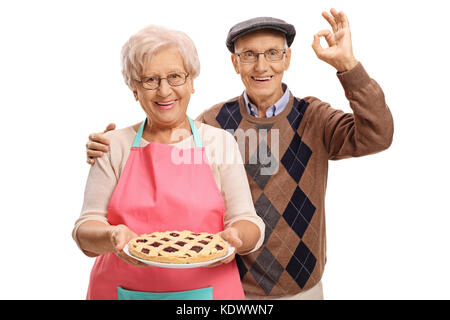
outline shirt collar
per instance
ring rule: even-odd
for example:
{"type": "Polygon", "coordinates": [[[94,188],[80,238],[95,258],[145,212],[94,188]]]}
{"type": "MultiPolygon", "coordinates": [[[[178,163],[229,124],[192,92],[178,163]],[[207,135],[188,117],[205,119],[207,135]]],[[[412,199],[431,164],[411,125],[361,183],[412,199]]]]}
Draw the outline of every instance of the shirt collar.
{"type": "MultiPolygon", "coordinates": [[[[277,115],[282,112],[289,102],[290,92],[286,84],[282,83],[282,88],[284,92],[283,96],[272,106],[266,110],[266,117],[269,118],[277,115]]],[[[258,117],[258,110],[257,106],[250,102],[250,101],[246,92],[246,90],[245,89],[243,94],[245,106],[247,111],[251,116],[258,117]]]]}

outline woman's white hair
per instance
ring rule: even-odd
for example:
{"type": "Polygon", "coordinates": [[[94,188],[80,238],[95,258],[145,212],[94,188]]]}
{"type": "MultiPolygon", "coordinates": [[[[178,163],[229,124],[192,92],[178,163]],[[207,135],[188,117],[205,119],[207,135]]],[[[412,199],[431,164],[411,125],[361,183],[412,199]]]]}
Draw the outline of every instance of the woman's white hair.
{"type": "Polygon", "coordinates": [[[170,47],[176,47],[179,51],[183,59],[184,66],[189,75],[192,79],[196,78],[200,72],[200,64],[196,48],[191,38],[181,31],[173,30],[161,26],[153,25],[149,25],[135,34],[123,45],[121,53],[121,61],[122,73],[125,81],[129,88],[133,91],[133,80],[139,80],[143,73],[145,66],[150,60],[154,54],[161,50],[170,47]]]}

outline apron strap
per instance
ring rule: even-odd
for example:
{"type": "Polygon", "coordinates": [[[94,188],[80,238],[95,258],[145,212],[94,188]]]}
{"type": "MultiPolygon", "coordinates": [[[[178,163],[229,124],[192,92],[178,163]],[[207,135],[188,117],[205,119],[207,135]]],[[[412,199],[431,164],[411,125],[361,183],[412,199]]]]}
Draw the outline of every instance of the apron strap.
{"type": "MultiPolygon", "coordinates": [[[[190,125],[191,130],[193,135],[195,147],[197,148],[201,148],[203,147],[201,139],[193,120],[188,116],[188,118],[190,125]]],[[[135,147],[140,147],[141,140],[144,128],[147,121],[147,117],[142,123],[140,126],[136,135],[132,146],[135,147]]]]}
{"type": "Polygon", "coordinates": [[[140,144],[144,128],[145,125],[147,121],[147,117],[142,123],[140,126],[136,135],[132,146],[135,147],[140,147],[140,144]]]}
{"type": "Polygon", "coordinates": [[[201,148],[203,147],[201,138],[195,125],[193,120],[188,116],[188,118],[190,125],[194,140],[195,146],[197,148],[201,148]]]}

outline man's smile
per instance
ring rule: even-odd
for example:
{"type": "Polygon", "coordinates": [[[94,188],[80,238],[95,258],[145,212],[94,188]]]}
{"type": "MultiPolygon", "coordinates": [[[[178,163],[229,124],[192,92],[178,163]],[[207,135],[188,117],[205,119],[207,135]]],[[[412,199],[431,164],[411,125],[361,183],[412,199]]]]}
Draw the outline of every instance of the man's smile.
{"type": "Polygon", "coordinates": [[[269,75],[271,76],[261,76],[255,77],[257,76],[251,76],[251,79],[258,82],[266,82],[270,81],[273,77],[273,75],[269,75]]]}

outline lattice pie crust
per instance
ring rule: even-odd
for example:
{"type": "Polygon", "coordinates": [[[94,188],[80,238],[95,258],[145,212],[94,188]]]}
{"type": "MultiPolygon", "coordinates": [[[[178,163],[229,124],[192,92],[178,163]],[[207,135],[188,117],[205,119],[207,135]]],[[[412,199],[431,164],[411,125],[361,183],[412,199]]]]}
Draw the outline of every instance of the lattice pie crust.
{"type": "Polygon", "coordinates": [[[203,233],[197,233],[186,231],[177,231],[155,232],[151,234],[145,234],[131,240],[129,244],[129,252],[134,256],[142,259],[159,262],[170,263],[189,263],[202,262],[215,259],[225,255],[229,246],[218,234],[203,233]]]}

